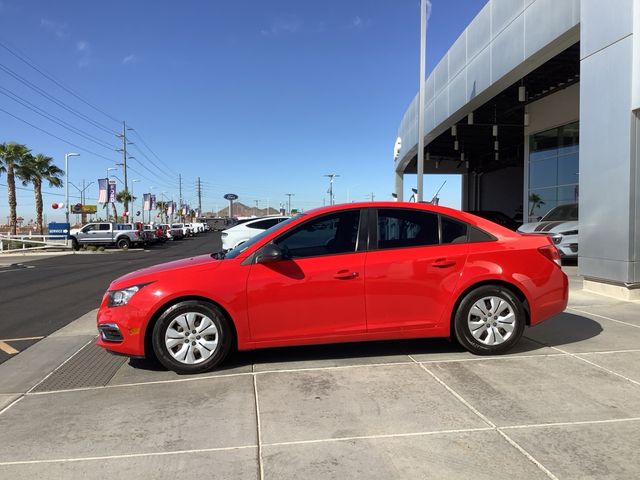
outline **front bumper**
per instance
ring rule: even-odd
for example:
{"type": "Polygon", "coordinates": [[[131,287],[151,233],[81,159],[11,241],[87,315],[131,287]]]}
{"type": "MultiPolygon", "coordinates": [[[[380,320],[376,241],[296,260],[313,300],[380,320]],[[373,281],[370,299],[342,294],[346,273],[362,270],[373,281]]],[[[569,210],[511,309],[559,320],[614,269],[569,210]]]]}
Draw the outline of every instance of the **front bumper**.
{"type": "Polygon", "coordinates": [[[147,313],[133,307],[126,305],[119,307],[109,307],[103,304],[98,311],[97,320],[97,327],[100,334],[96,341],[97,345],[104,348],[109,351],[123,355],[140,357],[145,355],[145,346],[144,337],[147,321],[147,313]]]}

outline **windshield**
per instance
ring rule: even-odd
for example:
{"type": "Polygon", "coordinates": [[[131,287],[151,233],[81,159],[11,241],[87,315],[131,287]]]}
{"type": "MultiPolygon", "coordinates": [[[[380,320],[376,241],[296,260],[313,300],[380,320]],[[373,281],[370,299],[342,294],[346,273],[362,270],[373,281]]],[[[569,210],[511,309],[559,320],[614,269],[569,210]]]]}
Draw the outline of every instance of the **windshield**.
{"type": "Polygon", "coordinates": [[[550,211],[543,217],[541,221],[578,221],[578,204],[568,204],[566,205],[562,205],[555,208],[550,211]]]}
{"type": "Polygon", "coordinates": [[[260,241],[267,236],[276,231],[281,229],[286,226],[294,220],[300,217],[300,215],[296,215],[275,225],[251,238],[228,252],[222,257],[228,259],[236,257],[248,248],[260,241]]]}

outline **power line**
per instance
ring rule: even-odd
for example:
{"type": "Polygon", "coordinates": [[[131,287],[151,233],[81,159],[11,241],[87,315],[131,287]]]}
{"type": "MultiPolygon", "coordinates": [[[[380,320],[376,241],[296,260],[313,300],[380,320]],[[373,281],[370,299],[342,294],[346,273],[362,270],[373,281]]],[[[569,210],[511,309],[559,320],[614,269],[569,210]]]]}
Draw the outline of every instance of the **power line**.
{"type": "Polygon", "coordinates": [[[140,140],[145,147],[150,151],[155,158],[159,161],[168,169],[174,173],[175,173],[170,166],[161,159],[149,146],[142,137],[140,133],[135,129],[133,131],[140,140]]]}
{"type": "Polygon", "coordinates": [[[11,113],[1,108],[0,107],[0,111],[27,125],[28,125],[50,136],[59,140],[80,150],[84,151],[93,155],[104,159],[112,163],[114,160],[86,148],[80,146],[63,138],[51,133],[11,113]]]}
{"type": "Polygon", "coordinates": [[[109,145],[93,135],[74,126],[56,116],[45,111],[34,104],[14,93],[0,86],[0,93],[4,95],[28,109],[70,131],[104,148],[111,150],[115,150],[113,146],[109,145]]]}
{"type": "Polygon", "coordinates": [[[0,41],[0,47],[1,47],[39,73],[62,89],[90,107],[112,120],[119,123],[120,121],[97,106],[86,100],[69,88],[65,86],[52,76],[39,67],[30,59],[26,55],[18,53],[17,51],[0,41]]]}
{"type": "Polygon", "coordinates": [[[42,89],[4,65],[0,64],[0,69],[21,83],[27,86],[52,102],[63,108],[69,112],[77,116],[83,120],[104,131],[111,134],[117,135],[118,133],[103,124],[94,120],[75,109],[67,105],[63,102],[57,99],[42,89]]]}
{"type": "Polygon", "coordinates": [[[158,166],[151,158],[147,156],[145,152],[140,149],[135,143],[130,143],[136,150],[138,152],[144,156],[154,167],[158,169],[158,171],[163,173],[168,177],[172,179],[174,178],[174,177],[163,169],[158,166]]]}

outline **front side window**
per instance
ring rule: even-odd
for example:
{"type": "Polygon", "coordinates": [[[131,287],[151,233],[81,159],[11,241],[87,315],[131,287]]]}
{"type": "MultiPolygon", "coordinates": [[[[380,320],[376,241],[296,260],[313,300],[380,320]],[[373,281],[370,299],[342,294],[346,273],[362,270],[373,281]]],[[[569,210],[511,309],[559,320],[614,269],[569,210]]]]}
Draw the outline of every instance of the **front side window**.
{"type": "Polygon", "coordinates": [[[378,209],[378,249],[385,249],[437,245],[439,243],[438,226],[438,218],[437,214],[430,212],[402,209],[378,209]]]}
{"type": "Polygon", "coordinates": [[[348,253],[352,253],[356,251],[360,214],[360,210],[349,210],[341,212],[323,216],[300,225],[291,232],[275,242],[280,247],[287,258],[300,258],[348,253]]]}
{"type": "Polygon", "coordinates": [[[94,224],[90,224],[88,225],[82,229],[83,234],[84,233],[87,233],[91,231],[96,230],[96,225],[94,224]]]}

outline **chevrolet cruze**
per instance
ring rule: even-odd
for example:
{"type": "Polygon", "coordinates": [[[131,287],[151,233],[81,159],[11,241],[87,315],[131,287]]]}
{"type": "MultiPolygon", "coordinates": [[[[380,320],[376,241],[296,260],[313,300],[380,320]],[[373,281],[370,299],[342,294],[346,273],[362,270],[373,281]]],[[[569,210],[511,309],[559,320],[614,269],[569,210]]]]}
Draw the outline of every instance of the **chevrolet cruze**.
{"type": "Polygon", "coordinates": [[[155,356],[165,367],[183,374],[207,371],[222,363],[231,349],[246,350],[269,347],[389,339],[433,337],[455,337],[467,350],[480,355],[504,353],[516,344],[527,326],[533,326],[566,309],[569,282],[560,267],[559,253],[548,236],[520,234],[465,212],[425,204],[380,202],[331,206],[299,215],[278,224],[224,254],[203,255],[135,271],[114,281],[104,296],[98,314],[99,345],[115,353],[140,357],[155,356]]]}

